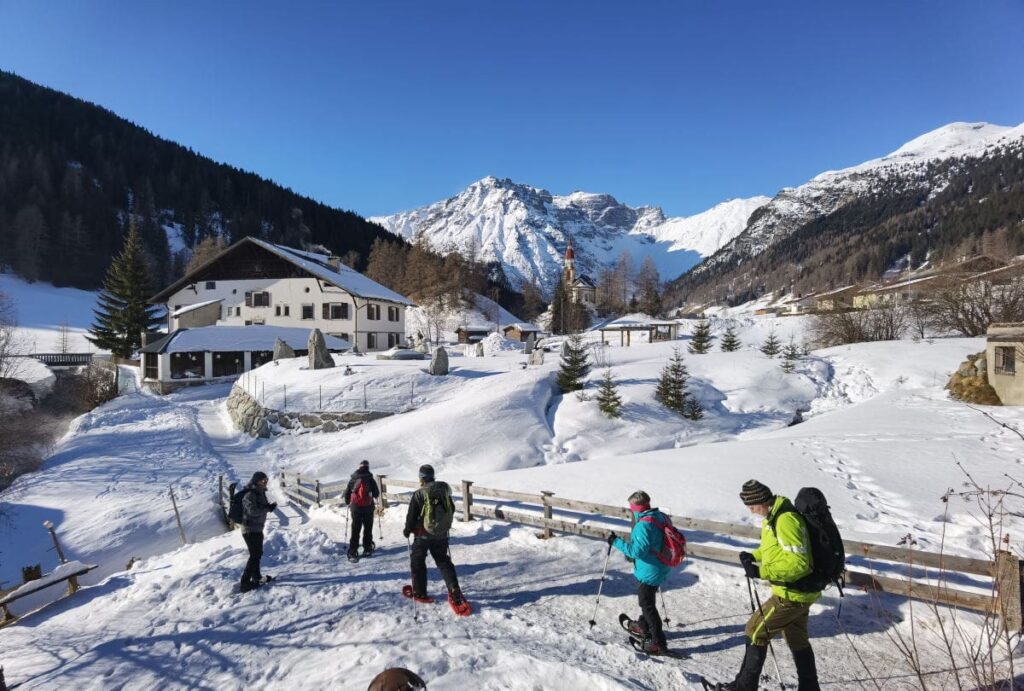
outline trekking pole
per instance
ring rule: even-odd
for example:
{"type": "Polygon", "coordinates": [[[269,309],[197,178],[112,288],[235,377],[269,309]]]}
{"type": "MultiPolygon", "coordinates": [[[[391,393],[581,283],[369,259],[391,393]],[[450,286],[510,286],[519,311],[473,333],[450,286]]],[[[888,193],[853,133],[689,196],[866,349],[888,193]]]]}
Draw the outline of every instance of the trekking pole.
{"type": "MultiPolygon", "coordinates": [[[[411,591],[415,580],[412,571],[412,562],[411,539],[408,535],[407,538],[407,544],[410,561],[410,576],[411,580],[410,589],[411,591]]],[[[410,603],[412,608],[414,621],[418,623],[418,614],[414,597],[410,597],[410,603]]],[[[416,595],[413,591],[412,596],[416,595]]]]}
{"type": "Polygon", "coordinates": [[[785,684],[783,683],[776,656],[771,638],[771,631],[763,611],[759,595],[756,589],[749,584],[751,580],[748,576],[748,587],[750,587],[757,606],[757,610],[760,614],[761,620],[764,625],[768,643],[768,647],[771,654],[776,672],[776,676],[779,682],[780,689],[785,690],[785,684]]]}
{"type": "Polygon", "coordinates": [[[659,587],[659,592],[661,596],[662,608],[663,613],[664,611],[663,621],[666,626],[670,626],[670,619],[668,616],[667,608],[665,602],[664,590],[659,587]]]}
{"type": "Polygon", "coordinates": [[[591,620],[589,620],[589,625],[591,629],[596,625],[596,617],[598,610],[601,595],[609,562],[612,549],[612,545],[609,544],[599,586],[595,608],[593,616],[591,620]]]}
{"type": "Polygon", "coordinates": [[[747,577],[748,596],[750,607],[751,613],[754,613],[755,609],[754,599],[753,594],[752,579],[749,577],[747,577]]]}
{"type": "Polygon", "coordinates": [[[378,516],[379,539],[383,542],[383,536],[382,521],[383,509],[382,507],[378,509],[377,518],[378,516]]]}

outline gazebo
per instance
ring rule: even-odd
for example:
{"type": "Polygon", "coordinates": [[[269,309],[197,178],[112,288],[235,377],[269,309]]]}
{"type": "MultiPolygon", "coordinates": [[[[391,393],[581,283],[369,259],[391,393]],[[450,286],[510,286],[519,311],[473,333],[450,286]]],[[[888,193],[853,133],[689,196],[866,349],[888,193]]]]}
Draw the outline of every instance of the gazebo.
{"type": "Polygon", "coordinates": [[[680,325],[677,321],[668,320],[646,319],[625,317],[609,323],[599,328],[602,341],[605,341],[605,332],[618,332],[620,336],[620,346],[627,347],[631,345],[631,334],[635,332],[642,333],[648,333],[648,342],[667,341],[677,339],[680,325]]]}

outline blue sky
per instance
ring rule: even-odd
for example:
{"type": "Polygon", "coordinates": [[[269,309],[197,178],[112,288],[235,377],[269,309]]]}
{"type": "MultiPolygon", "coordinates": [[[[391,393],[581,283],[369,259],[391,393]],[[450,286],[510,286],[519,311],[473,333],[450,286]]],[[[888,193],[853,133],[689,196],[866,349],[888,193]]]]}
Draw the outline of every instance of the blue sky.
{"type": "Polygon", "coordinates": [[[217,160],[248,169],[329,204],[370,215],[408,209],[453,195],[478,178],[493,174],[565,194],[576,189],[610,193],[626,203],[661,205],[669,215],[692,215],[728,198],[774,193],[822,172],[882,155],[920,134],[957,119],[1019,125],[1024,119],[1024,1],[714,2],[436,1],[308,2],[52,2],[0,0],[0,68],[91,101],[217,160]]]}

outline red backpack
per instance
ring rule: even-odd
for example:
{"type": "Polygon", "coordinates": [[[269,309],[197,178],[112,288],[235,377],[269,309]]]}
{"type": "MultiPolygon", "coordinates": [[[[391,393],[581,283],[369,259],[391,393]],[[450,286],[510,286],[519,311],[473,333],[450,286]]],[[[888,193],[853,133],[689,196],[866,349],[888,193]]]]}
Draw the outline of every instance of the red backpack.
{"type": "Polygon", "coordinates": [[[350,497],[350,504],[355,507],[362,508],[372,506],[374,501],[369,487],[369,483],[363,478],[359,478],[356,482],[350,497]]]}
{"type": "Polygon", "coordinates": [[[682,532],[673,526],[668,516],[664,516],[664,522],[660,522],[653,516],[641,516],[639,521],[653,523],[663,534],[663,543],[661,549],[655,553],[659,561],[670,567],[677,567],[686,558],[686,539],[682,532]]]}

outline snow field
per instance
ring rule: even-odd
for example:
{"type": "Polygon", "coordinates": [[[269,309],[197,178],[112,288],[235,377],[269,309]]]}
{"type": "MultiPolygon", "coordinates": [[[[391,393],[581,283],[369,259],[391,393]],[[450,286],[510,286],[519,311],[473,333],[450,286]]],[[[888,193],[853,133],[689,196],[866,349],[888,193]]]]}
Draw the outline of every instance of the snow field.
{"type": "Polygon", "coordinates": [[[71,288],[58,288],[43,282],[29,283],[15,275],[0,272],[0,293],[7,295],[13,302],[16,314],[18,341],[23,348],[30,352],[60,352],[58,345],[61,325],[67,324],[69,328],[69,348],[71,352],[99,352],[93,344],[86,339],[87,330],[93,320],[98,293],[71,288]]]}
{"type": "MultiPolygon", "coordinates": [[[[409,580],[407,548],[400,536],[406,507],[389,508],[375,555],[354,565],[345,561],[344,519],[321,509],[310,520],[290,507],[280,510],[282,526],[268,529],[263,571],[278,577],[272,584],[243,596],[237,592],[237,580],[246,560],[240,534],[225,534],[143,561],[3,632],[5,649],[18,652],[5,660],[7,680],[21,688],[141,689],[158,688],[236,689],[273,687],[362,689],[386,666],[405,666],[424,676],[432,689],[530,690],[563,689],[699,689],[698,678],[730,679],[742,656],[742,627],[750,611],[738,567],[695,561],[670,576],[665,597],[670,647],[691,654],[688,660],[649,659],[632,651],[616,621],[619,611],[636,616],[635,580],[621,554],[613,553],[593,630],[586,623],[592,617],[606,548],[601,541],[570,537],[539,541],[532,530],[491,521],[457,522],[453,530],[452,552],[462,587],[477,611],[469,618],[456,617],[445,602],[413,606],[399,591],[409,580]]],[[[854,685],[865,673],[848,649],[848,633],[876,675],[889,679],[884,688],[914,688],[913,680],[895,668],[887,627],[907,627],[905,604],[850,591],[844,601],[842,621],[835,620],[833,597],[813,607],[810,625],[824,682],[837,689],[854,685]],[[879,608],[896,617],[890,624],[879,608]]],[[[784,680],[792,684],[796,676],[784,644],[776,647],[784,680]]],[[[442,597],[443,581],[431,565],[428,591],[442,597]]],[[[927,666],[941,662],[934,650],[922,650],[927,666]]]]}

